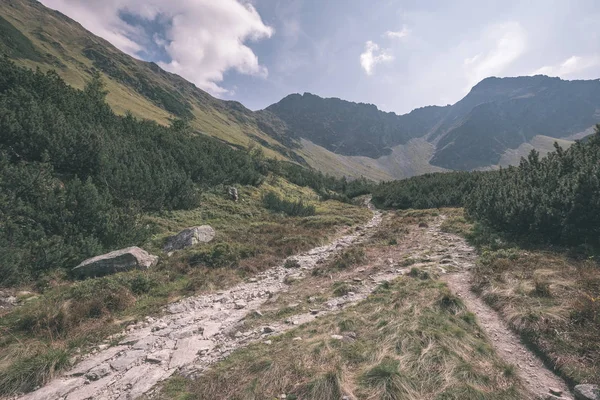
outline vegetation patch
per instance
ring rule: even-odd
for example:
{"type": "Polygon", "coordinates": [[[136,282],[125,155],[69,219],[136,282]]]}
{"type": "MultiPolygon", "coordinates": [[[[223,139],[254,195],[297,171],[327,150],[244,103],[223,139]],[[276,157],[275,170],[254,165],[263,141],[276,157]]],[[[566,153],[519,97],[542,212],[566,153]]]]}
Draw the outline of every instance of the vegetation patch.
{"type": "Polygon", "coordinates": [[[289,216],[311,216],[315,214],[316,210],[314,205],[306,205],[302,200],[292,201],[278,197],[276,193],[270,192],[263,197],[263,203],[266,209],[276,212],[282,212],[289,216]]]}
{"type": "Polygon", "coordinates": [[[361,264],[367,259],[363,248],[358,246],[354,246],[342,251],[336,255],[323,266],[320,266],[312,270],[312,276],[318,276],[334,272],[342,271],[361,264]]]}
{"type": "MultiPolygon", "coordinates": [[[[302,188],[275,177],[267,179],[259,186],[238,186],[240,201],[234,202],[227,197],[225,188],[215,188],[200,195],[201,207],[188,210],[171,210],[146,214],[140,217],[140,224],[152,226],[155,234],[143,244],[152,253],[160,255],[159,265],[149,271],[133,271],[82,281],[71,281],[66,274],[60,274],[55,271],[44,274],[35,287],[37,299],[23,301],[23,305],[0,319],[0,377],[9,381],[0,385],[1,394],[10,394],[17,390],[30,390],[69,364],[60,362],[36,362],[38,356],[66,353],[69,360],[78,352],[84,353],[110,335],[121,331],[130,323],[160,312],[162,306],[180,297],[225,288],[242,281],[253,274],[280,264],[287,255],[307,250],[322,243],[337,230],[337,225],[305,225],[302,217],[291,217],[265,209],[261,200],[266,192],[278,192],[285,196],[312,201],[318,196],[310,189],[302,188]],[[204,224],[210,225],[218,232],[213,242],[199,245],[173,253],[170,257],[162,252],[164,238],[186,227],[204,224]],[[32,364],[37,369],[35,374],[29,373],[32,364]]],[[[371,214],[367,209],[330,200],[319,204],[318,214],[309,218],[335,218],[341,215],[349,216],[353,223],[365,222],[371,214]]]]}
{"type": "Polygon", "coordinates": [[[483,253],[474,271],[474,288],[491,306],[495,308],[510,325],[516,331],[556,370],[571,383],[581,383],[596,382],[600,379],[600,347],[597,337],[600,330],[600,271],[596,262],[592,260],[577,261],[560,254],[546,251],[534,250],[503,249],[496,251],[487,251],[483,253]]]}
{"type": "MultiPolygon", "coordinates": [[[[511,369],[499,359],[485,340],[483,334],[459,300],[450,294],[444,284],[436,281],[401,278],[381,288],[363,302],[339,313],[320,318],[309,324],[272,339],[272,345],[258,343],[236,351],[223,361],[217,364],[195,381],[188,380],[184,388],[181,378],[177,378],[178,388],[177,396],[193,399],[233,399],[250,398],[265,399],[276,398],[283,394],[292,399],[338,399],[344,396],[359,398],[396,399],[504,399],[527,398],[515,376],[504,372],[511,369]],[[343,340],[332,340],[331,334],[345,336],[343,340]],[[294,341],[294,337],[301,337],[302,341],[294,341]]],[[[172,398],[175,393],[163,391],[157,396],[162,399],[172,398]]]]}

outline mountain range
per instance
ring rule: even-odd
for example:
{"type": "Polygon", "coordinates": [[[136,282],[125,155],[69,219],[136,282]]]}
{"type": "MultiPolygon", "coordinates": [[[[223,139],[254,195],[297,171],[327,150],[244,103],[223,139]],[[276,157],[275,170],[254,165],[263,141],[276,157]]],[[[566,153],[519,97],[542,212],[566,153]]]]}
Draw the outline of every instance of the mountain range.
{"type": "Polygon", "coordinates": [[[154,63],[142,61],[125,54],[106,41],[85,30],[79,23],[32,0],[4,0],[0,6],[0,52],[24,66],[46,70],[53,69],[72,86],[82,88],[96,70],[101,72],[109,90],[107,100],[117,113],[129,113],[167,125],[172,118],[186,118],[196,132],[212,136],[239,148],[261,148],[266,156],[310,166],[336,176],[365,177],[377,180],[398,179],[435,171],[489,169],[518,163],[521,157],[535,147],[543,154],[551,149],[555,140],[564,147],[592,133],[592,126],[600,121],[600,80],[570,81],[540,75],[510,78],[486,78],[471,89],[465,97],[453,105],[423,107],[403,115],[381,111],[375,105],[350,102],[335,98],[323,98],[310,93],[292,94],[263,110],[253,112],[238,102],[217,99],[179,76],[166,72],[154,63]]]}

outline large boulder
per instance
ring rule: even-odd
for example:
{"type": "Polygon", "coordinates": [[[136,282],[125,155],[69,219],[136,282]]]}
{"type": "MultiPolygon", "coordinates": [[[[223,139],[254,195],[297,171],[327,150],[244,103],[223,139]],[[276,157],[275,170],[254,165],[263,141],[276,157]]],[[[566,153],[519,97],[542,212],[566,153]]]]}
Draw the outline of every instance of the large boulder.
{"type": "Polygon", "coordinates": [[[167,238],[164,250],[169,251],[179,250],[201,243],[207,243],[213,240],[215,236],[215,230],[210,226],[204,225],[188,228],[187,228],[176,235],[167,238]]]}
{"type": "Polygon", "coordinates": [[[600,400],[600,386],[591,384],[583,384],[575,386],[574,391],[576,400],[600,400]]]}
{"type": "Polygon", "coordinates": [[[96,277],[136,269],[147,269],[155,265],[158,261],[158,257],[150,254],[144,250],[138,247],[131,247],[118,250],[91,258],[84,261],[74,268],[72,272],[81,277],[96,277]]]}

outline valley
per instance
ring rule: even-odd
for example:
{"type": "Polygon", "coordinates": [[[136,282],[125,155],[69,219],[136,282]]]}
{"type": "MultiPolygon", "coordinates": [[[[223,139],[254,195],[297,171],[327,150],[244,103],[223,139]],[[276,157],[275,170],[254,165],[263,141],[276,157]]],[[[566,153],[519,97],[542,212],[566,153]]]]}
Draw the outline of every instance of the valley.
{"type": "MultiPolygon", "coordinates": [[[[287,52],[287,46],[309,36],[285,16],[288,8],[238,0],[165,3],[155,0],[136,8],[131,3],[43,1],[76,17],[77,21],[34,0],[4,0],[0,5],[0,400],[263,400],[423,400],[600,400],[600,79],[565,79],[548,76],[556,69],[547,65],[526,76],[496,77],[484,67],[520,35],[499,36],[497,50],[459,59],[470,83],[450,104],[420,107],[404,114],[383,111],[373,104],[295,92],[300,85],[331,95],[330,82],[361,72],[351,91],[364,94],[386,81],[386,95],[406,96],[410,93],[379,73],[405,74],[394,54],[410,44],[411,29],[378,33],[342,72],[319,64],[329,41],[311,43],[319,73],[294,83],[297,58],[310,57],[311,51],[287,52]],[[203,23],[187,32],[186,52],[175,36],[189,14],[170,15],[171,8],[188,12],[203,23]],[[91,9],[108,17],[110,42],[90,32],[91,9]],[[286,55],[286,63],[265,57],[259,40],[272,37],[289,41],[272,52],[286,55]],[[255,111],[230,98],[244,99],[252,91],[266,100],[255,111]],[[146,51],[119,51],[114,37],[124,37],[146,51]],[[193,77],[177,63],[183,58],[198,66],[193,77]],[[268,25],[285,20],[285,30],[268,25]],[[265,23],[257,10],[271,15],[265,23]]],[[[570,57],[560,68],[595,68],[598,58],[570,57]]],[[[448,67],[431,84],[454,78],[448,67]]]]}

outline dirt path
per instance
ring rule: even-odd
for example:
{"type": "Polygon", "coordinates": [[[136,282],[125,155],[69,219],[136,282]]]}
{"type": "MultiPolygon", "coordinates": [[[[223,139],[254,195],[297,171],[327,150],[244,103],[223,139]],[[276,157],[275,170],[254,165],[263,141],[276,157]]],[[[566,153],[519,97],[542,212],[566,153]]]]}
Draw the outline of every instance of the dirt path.
{"type": "Polygon", "coordinates": [[[468,309],[477,316],[478,323],[485,332],[498,354],[508,363],[516,366],[516,372],[523,382],[526,388],[535,396],[545,399],[570,398],[570,392],[564,381],[546,368],[541,360],[524,346],[516,334],[512,332],[495,311],[486,304],[470,290],[470,269],[476,261],[476,254],[474,249],[467,244],[465,240],[457,235],[441,232],[440,226],[444,218],[440,217],[427,231],[426,239],[427,245],[434,255],[430,260],[439,262],[443,266],[444,264],[454,266],[446,274],[442,274],[442,278],[448,285],[452,292],[461,297],[468,309]],[[557,389],[563,393],[560,397],[551,397],[550,388],[557,389]]]}
{"type": "Polygon", "coordinates": [[[538,358],[526,349],[492,309],[470,291],[469,271],[476,261],[476,252],[459,236],[441,232],[440,226],[445,217],[438,217],[426,228],[412,229],[402,240],[400,250],[373,261],[367,270],[349,271],[348,279],[356,279],[354,293],[328,300],[317,313],[301,313],[271,324],[267,327],[245,328],[243,322],[250,314],[259,311],[275,294],[288,292],[290,280],[303,279],[317,264],[344,249],[367,240],[381,223],[382,215],[376,211],[372,220],[354,233],[340,238],[327,245],[293,257],[300,262],[300,268],[287,269],[282,266],[267,271],[227,291],[184,299],[167,307],[168,315],[156,320],[151,318],[129,329],[116,346],[105,348],[83,360],[64,376],[37,391],[21,397],[28,400],[55,399],[79,400],[88,399],[134,399],[144,394],[151,394],[154,386],[176,372],[189,376],[197,375],[235,350],[259,340],[268,340],[269,335],[277,335],[330,313],[341,310],[366,298],[381,282],[394,279],[415,267],[439,273],[452,291],[462,298],[469,310],[476,314],[480,325],[501,357],[508,363],[516,366],[516,372],[531,393],[544,399],[551,398],[549,388],[555,388],[564,392],[561,398],[569,399],[569,392],[563,381],[548,370],[538,358]],[[408,267],[400,268],[393,265],[407,256],[418,262],[408,267]]]}
{"type": "MultiPolygon", "coordinates": [[[[541,360],[528,350],[500,318],[496,312],[470,291],[470,269],[475,263],[477,256],[475,250],[462,238],[456,235],[442,232],[440,227],[445,217],[441,215],[427,228],[411,229],[400,244],[400,250],[392,254],[382,254],[380,260],[370,260],[368,268],[356,268],[352,271],[347,271],[345,278],[356,283],[353,294],[329,299],[318,314],[304,313],[286,318],[287,323],[281,321],[270,324],[268,328],[275,336],[294,328],[299,324],[307,323],[355,304],[364,299],[383,281],[389,281],[407,273],[414,267],[439,274],[453,292],[462,298],[467,308],[477,316],[478,323],[483,330],[498,353],[507,363],[515,366],[515,370],[526,388],[535,398],[548,399],[571,399],[569,390],[565,383],[544,366],[541,360]],[[398,262],[408,257],[418,262],[408,267],[397,267],[398,262]],[[552,397],[551,388],[562,392],[561,396],[552,397]]],[[[269,338],[262,329],[253,329],[243,330],[243,324],[240,324],[237,347],[269,338]]],[[[200,359],[198,363],[193,364],[187,372],[192,376],[200,373],[211,365],[210,360],[200,359]]],[[[318,285],[311,289],[318,295],[318,285]]],[[[303,297],[309,296],[309,292],[302,292],[303,297]]]]}
{"type": "MultiPolygon", "coordinates": [[[[145,321],[129,328],[115,347],[104,345],[99,351],[78,363],[63,376],[36,391],[19,398],[25,400],[39,400],[56,399],[77,400],[92,399],[96,400],[113,399],[123,400],[134,399],[148,392],[159,382],[167,378],[177,371],[196,370],[204,368],[223,358],[232,351],[250,342],[256,334],[236,332],[236,327],[249,313],[254,312],[273,295],[287,288],[289,280],[302,278],[305,273],[315,267],[317,263],[350,246],[365,241],[376,229],[382,221],[382,214],[375,210],[373,218],[354,233],[338,238],[328,245],[291,257],[299,262],[301,268],[286,268],[282,265],[260,274],[246,282],[228,290],[212,294],[187,298],[166,307],[167,315],[158,319],[148,317],[145,321]]],[[[357,295],[356,302],[362,297],[357,295]]]]}

